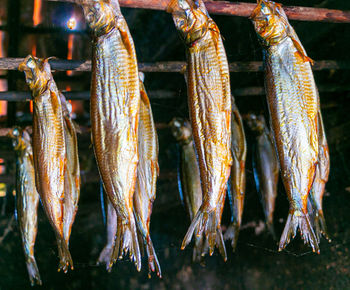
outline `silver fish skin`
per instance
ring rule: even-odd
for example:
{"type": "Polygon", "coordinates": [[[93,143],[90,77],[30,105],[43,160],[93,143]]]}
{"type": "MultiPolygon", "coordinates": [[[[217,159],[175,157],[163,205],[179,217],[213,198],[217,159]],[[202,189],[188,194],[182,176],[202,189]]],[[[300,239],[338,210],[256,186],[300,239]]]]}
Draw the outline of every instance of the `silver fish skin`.
{"type": "Polygon", "coordinates": [[[16,155],[16,206],[17,218],[20,230],[25,259],[29,277],[32,287],[36,284],[42,285],[40,275],[34,255],[34,249],[37,232],[38,223],[37,218],[37,213],[39,201],[39,195],[36,189],[35,182],[35,176],[33,158],[33,152],[29,133],[25,130],[15,128],[10,131],[9,135],[13,140],[13,144],[16,155]]]}

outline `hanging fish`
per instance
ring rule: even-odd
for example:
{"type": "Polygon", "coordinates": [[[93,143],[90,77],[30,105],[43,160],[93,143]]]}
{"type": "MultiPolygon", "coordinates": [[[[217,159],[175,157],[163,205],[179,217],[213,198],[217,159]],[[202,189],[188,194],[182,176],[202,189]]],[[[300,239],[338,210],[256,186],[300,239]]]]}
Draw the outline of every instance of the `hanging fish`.
{"type": "Polygon", "coordinates": [[[39,200],[39,195],[35,186],[35,174],[33,160],[33,153],[30,136],[26,130],[22,130],[18,128],[14,128],[9,133],[9,137],[13,138],[13,144],[16,155],[16,210],[25,258],[26,264],[32,287],[36,284],[40,285],[42,284],[39,271],[37,265],[34,255],[34,248],[37,232],[37,228],[38,224],[37,219],[37,212],[39,200]]]}
{"type": "Polygon", "coordinates": [[[111,264],[129,252],[130,259],[134,262],[138,272],[141,268],[141,259],[135,221],[133,213],[133,198],[137,174],[138,152],[138,120],[140,97],[140,90],[136,55],[133,41],[126,22],[122,14],[117,0],[101,1],[76,1],[82,5],[86,21],[92,30],[93,36],[92,76],[91,89],[91,102],[90,107],[91,113],[92,137],[96,160],[106,193],[117,213],[118,221],[115,247],[112,255],[111,264]]]}
{"type": "Polygon", "coordinates": [[[245,163],[246,161],[247,147],[244,129],[242,119],[235,102],[234,98],[232,96],[231,104],[232,108],[231,125],[231,150],[233,161],[230,179],[230,190],[228,190],[232,217],[230,226],[228,228],[225,234],[225,240],[231,240],[233,251],[235,251],[242,219],[244,204],[245,192],[246,178],[245,163]]]}
{"type": "Polygon", "coordinates": [[[41,199],[44,208],[51,224],[55,232],[56,236],[60,260],[59,265],[59,270],[68,271],[69,265],[73,270],[73,262],[68,248],[68,244],[64,236],[64,210],[65,188],[65,173],[67,164],[66,159],[66,149],[62,108],[58,90],[51,73],[51,69],[47,59],[40,59],[29,55],[19,66],[19,70],[25,73],[27,83],[32,92],[33,102],[34,107],[33,114],[33,157],[36,176],[35,180],[37,189],[41,199]]]}
{"type": "Polygon", "coordinates": [[[247,123],[255,136],[255,142],[253,152],[253,168],[255,181],[258,193],[259,193],[265,217],[267,227],[274,239],[276,238],[275,235],[273,223],[273,217],[275,206],[275,202],[277,195],[277,188],[279,176],[279,163],[274,146],[272,137],[266,125],[265,118],[261,115],[257,116],[253,114],[249,114],[247,118],[247,123]]]}
{"type": "Polygon", "coordinates": [[[156,197],[156,184],[159,173],[158,160],[158,138],[150,104],[143,82],[144,75],[140,73],[141,78],[140,83],[141,92],[140,90],[141,98],[139,116],[138,143],[139,155],[139,161],[137,169],[137,177],[135,191],[133,198],[134,200],[134,214],[136,221],[138,230],[141,236],[148,256],[149,272],[149,278],[150,276],[150,272],[156,272],[159,277],[161,277],[161,269],[150,235],[150,221],[153,203],[156,197]]]}
{"type": "Polygon", "coordinates": [[[221,231],[221,218],[218,218],[217,209],[221,208],[220,202],[225,194],[227,181],[229,177],[232,161],[230,149],[231,143],[231,100],[229,70],[226,55],[218,27],[209,16],[205,7],[203,1],[181,0],[172,0],[168,7],[168,12],[172,13],[175,25],[184,40],[187,47],[187,75],[190,116],[195,146],[198,157],[203,198],[202,204],[190,226],[182,244],[183,250],[191,240],[194,231],[196,230],[195,235],[200,236],[204,233],[209,245],[209,254],[213,254],[215,244],[223,253],[225,247],[221,231]]]}
{"type": "Polygon", "coordinates": [[[256,8],[251,16],[254,26],[264,49],[265,83],[272,129],[280,163],[282,179],[285,186],[290,204],[290,209],[285,228],[280,239],[279,250],[283,249],[296,235],[298,228],[304,241],[310,245],[314,251],[319,252],[317,238],[312,228],[307,208],[308,196],[314,180],[319,151],[318,112],[319,105],[318,94],[311,67],[312,60],[308,57],[301,43],[289,22],[280,4],[265,0],[259,0],[256,8]]]}
{"type": "Polygon", "coordinates": [[[75,218],[78,208],[78,203],[80,195],[80,186],[81,182],[80,173],[80,169],[78,151],[77,136],[76,127],[70,116],[71,110],[71,104],[67,102],[63,94],[59,93],[62,107],[65,139],[67,159],[67,163],[65,173],[65,186],[64,207],[63,214],[64,212],[63,223],[63,229],[65,241],[69,246],[69,240],[71,233],[71,229],[74,222],[75,218]]]}

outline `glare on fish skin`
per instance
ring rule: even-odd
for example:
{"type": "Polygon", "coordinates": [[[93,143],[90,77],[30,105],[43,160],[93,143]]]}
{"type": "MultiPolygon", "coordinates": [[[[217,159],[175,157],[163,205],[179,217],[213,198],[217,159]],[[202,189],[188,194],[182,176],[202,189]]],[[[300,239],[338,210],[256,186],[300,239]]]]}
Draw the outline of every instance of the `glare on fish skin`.
{"type": "Polygon", "coordinates": [[[76,28],[77,24],[77,22],[75,18],[73,17],[71,18],[67,21],[67,26],[70,30],[74,30],[76,28]]]}

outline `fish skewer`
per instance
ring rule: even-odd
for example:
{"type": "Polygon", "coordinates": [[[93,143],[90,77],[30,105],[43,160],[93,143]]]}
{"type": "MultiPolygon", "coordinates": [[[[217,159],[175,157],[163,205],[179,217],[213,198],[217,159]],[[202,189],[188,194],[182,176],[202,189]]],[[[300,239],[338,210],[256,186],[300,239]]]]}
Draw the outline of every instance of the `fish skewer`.
{"type": "Polygon", "coordinates": [[[289,22],[281,6],[271,1],[259,0],[256,8],[251,16],[255,29],[264,48],[265,83],[269,110],[273,132],[282,174],[282,178],[290,204],[290,209],[286,224],[280,240],[279,250],[284,249],[291,239],[295,237],[298,228],[305,243],[310,245],[315,252],[319,252],[317,238],[312,228],[307,209],[308,196],[313,183],[319,150],[318,139],[318,119],[317,115],[319,106],[318,94],[310,64],[311,60],[306,53],[289,22]]]}
{"type": "Polygon", "coordinates": [[[36,187],[41,199],[44,209],[55,232],[60,260],[58,270],[68,271],[69,265],[73,270],[73,263],[64,234],[64,201],[66,161],[66,152],[62,108],[58,90],[51,73],[51,69],[47,59],[40,59],[29,55],[19,67],[19,71],[24,71],[26,77],[26,81],[32,92],[34,108],[33,113],[33,158],[36,177],[35,176],[36,187]]]}
{"type": "Polygon", "coordinates": [[[76,1],[82,5],[86,21],[93,32],[93,55],[92,60],[91,109],[92,138],[96,160],[106,193],[117,213],[118,221],[115,247],[112,255],[111,264],[128,253],[139,272],[141,268],[141,261],[139,245],[133,211],[133,197],[137,173],[138,153],[137,137],[138,133],[138,118],[140,98],[140,91],[137,62],[134,44],[125,20],[122,14],[117,0],[108,1],[76,1]]]}
{"type": "Polygon", "coordinates": [[[9,137],[13,138],[13,144],[16,155],[16,214],[19,225],[22,241],[26,264],[30,280],[32,287],[36,284],[42,285],[40,275],[34,255],[34,248],[37,232],[37,228],[38,224],[37,219],[37,212],[39,201],[39,195],[35,186],[35,176],[33,160],[33,152],[31,144],[31,139],[27,131],[15,128],[9,132],[9,137]]]}
{"type": "Polygon", "coordinates": [[[182,244],[182,250],[190,243],[195,228],[197,237],[204,233],[208,241],[210,255],[212,255],[217,240],[222,244],[217,245],[220,249],[224,248],[220,224],[221,220],[217,217],[217,210],[220,206],[219,202],[225,194],[227,181],[229,177],[232,160],[230,151],[231,139],[231,98],[228,63],[218,27],[209,16],[202,0],[195,1],[189,0],[184,1],[174,0],[169,3],[168,10],[172,14],[175,25],[187,45],[187,72],[189,107],[194,140],[199,163],[203,197],[203,202],[192,222],[182,244]],[[217,234],[222,237],[217,238],[217,234]]]}
{"type": "Polygon", "coordinates": [[[258,116],[250,114],[247,120],[248,125],[254,134],[256,141],[253,152],[253,168],[255,181],[258,193],[259,193],[265,217],[267,227],[274,239],[276,239],[273,223],[273,217],[275,206],[275,202],[277,195],[277,190],[279,175],[279,164],[272,137],[266,125],[265,119],[262,115],[258,116]]]}
{"type": "Polygon", "coordinates": [[[161,269],[150,235],[150,221],[153,203],[156,197],[156,184],[159,173],[158,158],[158,138],[150,104],[143,82],[144,75],[140,73],[140,93],[141,97],[139,117],[138,143],[139,155],[139,161],[137,171],[137,177],[135,191],[133,198],[134,200],[134,214],[136,221],[138,230],[142,239],[148,256],[149,272],[149,278],[151,272],[156,272],[159,277],[161,277],[161,269]]]}
{"type": "Polygon", "coordinates": [[[230,179],[230,189],[228,192],[230,203],[232,217],[230,226],[228,228],[225,234],[225,240],[231,240],[231,245],[234,252],[236,247],[243,214],[245,193],[246,177],[245,165],[246,161],[247,147],[244,129],[242,119],[235,102],[234,98],[232,96],[231,104],[232,108],[231,125],[231,150],[233,161],[230,179]]]}

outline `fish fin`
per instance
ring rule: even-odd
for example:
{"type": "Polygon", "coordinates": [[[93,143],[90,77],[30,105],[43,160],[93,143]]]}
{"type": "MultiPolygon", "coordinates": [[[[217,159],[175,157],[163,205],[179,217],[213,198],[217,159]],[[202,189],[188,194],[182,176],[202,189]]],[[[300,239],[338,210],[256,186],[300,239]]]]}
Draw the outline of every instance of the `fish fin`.
{"type": "Polygon", "coordinates": [[[31,286],[34,286],[35,284],[40,285],[42,285],[42,283],[36,261],[34,257],[29,257],[26,262],[26,264],[30,281],[31,282],[31,286]]]}
{"type": "Polygon", "coordinates": [[[109,245],[106,245],[101,252],[97,261],[97,265],[106,264],[106,270],[109,272],[111,272],[112,266],[110,263],[110,262],[112,255],[113,247],[109,245]]]}
{"type": "Polygon", "coordinates": [[[198,262],[198,263],[202,262],[203,257],[205,256],[207,252],[207,248],[205,246],[204,235],[200,235],[202,236],[195,236],[195,244],[193,250],[192,261],[194,262],[198,262]]]}
{"type": "Polygon", "coordinates": [[[131,56],[132,55],[134,54],[134,47],[133,41],[132,41],[130,36],[129,29],[124,18],[121,18],[120,21],[117,22],[117,27],[120,33],[121,38],[125,48],[131,56]]]}
{"type": "Polygon", "coordinates": [[[226,231],[224,235],[224,239],[227,240],[231,240],[231,245],[234,253],[236,248],[239,234],[240,229],[239,225],[235,222],[232,222],[226,231]]]}
{"type": "Polygon", "coordinates": [[[150,273],[152,272],[156,272],[156,273],[159,278],[162,278],[161,270],[160,266],[155,250],[152,242],[150,237],[149,236],[145,238],[146,242],[146,249],[148,258],[149,272],[149,278],[151,277],[150,273]]]}
{"type": "Polygon", "coordinates": [[[59,273],[62,269],[64,273],[67,273],[70,265],[71,270],[75,269],[74,268],[72,258],[68,248],[68,246],[66,242],[63,238],[57,238],[58,250],[59,255],[60,259],[58,271],[59,273]]]}
{"type": "Polygon", "coordinates": [[[114,247],[113,252],[110,263],[110,267],[116,260],[121,259],[129,252],[130,260],[134,262],[138,272],[141,270],[141,257],[139,245],[136,228],[134,217],[132,214],[127,222],[123,221],[118,217],[117,233],[114,247]]]}
{"type": "Polygon", "coordinates": [[[275,240],[276,242],[277,238],[277,237],[275,233],[273,222],[268,221],[266,222],[266,226],[268,230],[268,231],[271,235],[274,241],[275,240]]]}
{"type": "Polygon", "coordinates": [[[226,249],[224,241],[224,238],[222,234],[221,228],[220,228],[218,229],[217,230],[216,241],[216,245],[219,251],[219,252],[223,258],[226,263],[227,260],[227,256],[226,249]]]}
{"type": "Polygon", "coordinates": [[[291,37],[292,40],[297,50],[296,54],[304,61],[302,62],[310,62],[311,66],[312,64],[313,66],[314,62],[311,58],[306,55],[304,50],[299,41],[293,37],[291,37]]]}
{"type": "Polygon", "coordinates": [[[209,244],[209,254],[212,255],[214,251],[216,240],[217,231],[219,224],[217,217],[216,210],[211,211],[207,211],[202,205],[198,211],[191,224],[186,234],[182,243],[181,249],[183,250],[190,242],[192,238],[195,229],[197,228],[196,236],[200,236],[204,233],[207,240],[209,244]]]}
{"type": "Polygon", "coordinates": [[[315,215],[314,223],[315,225],[315,233],[320,241],[321,236],[323,235],[325,239],[329,242],[331,242],[331,240],[328,235],[327,230],[326,224],[323,212],[322,210],[318,210],[318,211],[315,215]]]}
{"type": "Polygon", "coordinates": [[[291,209],[288,216],[285,227],[280,240],[279,247],[279,251],[282,251],[296,235],[299,228],[301,236],[305,243],[306,243],[312,247],[313,251],[319,253],[319,248],[316,235],[313,230],[308,214],[303,213],[299,210],[295,210],[291,209]]]}

